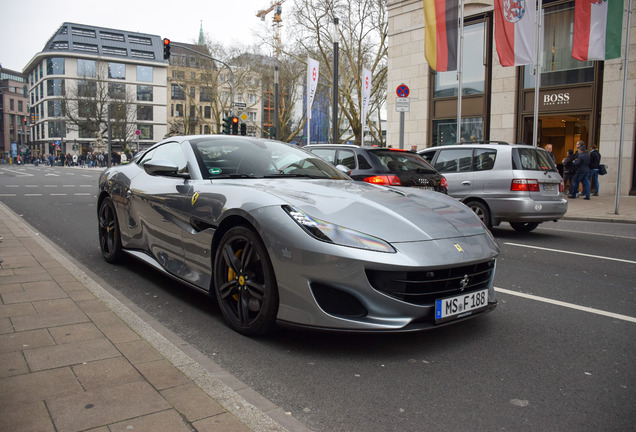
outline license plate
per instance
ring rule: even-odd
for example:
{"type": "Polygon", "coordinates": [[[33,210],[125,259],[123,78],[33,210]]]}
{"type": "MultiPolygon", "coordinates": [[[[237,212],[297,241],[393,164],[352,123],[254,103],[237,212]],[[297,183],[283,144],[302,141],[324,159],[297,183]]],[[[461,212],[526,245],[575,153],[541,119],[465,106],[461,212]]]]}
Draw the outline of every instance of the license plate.
{"type": "Polygon", "coordinates": [[[553,184],[543,184],[543,190],[546,191],[554,191],[555,189],[555,185],[553,184]]]}
{"type": "Polygon", "coordinates": [[[448,298],[436,300],[435,305],[435,321],[438,323],[470,315],[476,311],[486,308],[488,304],[488,290],[482,290],[448,298]]]}
{"type": "Polygon", "coordinates": [[[416,186],[416,188],[426,190],[434,190],[434,187],[428,186],[416,186]]]}

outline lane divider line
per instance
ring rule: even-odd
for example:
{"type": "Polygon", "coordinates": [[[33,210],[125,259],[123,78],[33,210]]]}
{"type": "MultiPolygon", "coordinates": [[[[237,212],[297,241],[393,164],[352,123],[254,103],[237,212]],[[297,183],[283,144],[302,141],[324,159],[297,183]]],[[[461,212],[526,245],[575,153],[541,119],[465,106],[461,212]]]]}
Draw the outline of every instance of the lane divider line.
{"type": "Polygon", "coordinates": [[[614,261],[627,263],[632,264],[636,264],[636,261],[602,256],[562,250],[556,249],[533,246],[506,242],[503,244],[514,246],[535,249],[546,251],[555,252],[562,254],[568,254],[586,257],[599,259],[610,260],[614,261]]]}
{"type": "Polygon", "coordinates": [[[525,298],[546,303],[569,308],[582,311],[617,319],[630,322],[636,323],[636,318],[624,315],[588,307],[551,299],[530,294],[523,293],[506,289],[495,287],[495,291],[511,295],[525,298]]]}

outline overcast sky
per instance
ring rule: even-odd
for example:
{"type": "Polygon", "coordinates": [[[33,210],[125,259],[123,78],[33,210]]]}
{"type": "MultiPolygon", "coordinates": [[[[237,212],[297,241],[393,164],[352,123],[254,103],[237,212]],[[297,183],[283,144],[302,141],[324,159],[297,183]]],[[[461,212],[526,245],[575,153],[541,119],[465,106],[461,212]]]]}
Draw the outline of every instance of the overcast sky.
{"type": "Polygon", "coordinates": [[[0,0],[0,63],[4,68],[21,71],[34,56],[43,49],[47,41],[64,22],[70,22],[157,35],[179,42],[190,43],[198,41],[199,29],[202,21],[204,33],[214,40],[218,40],[224,44],[237,43],[249,46],[254,40],[253,34],[260,29],[271,26],[273,16],[273,12],[268,13],[265,23],[255,16],[257,12],[270,6],[273,0],[243,0],[237,1],[205,0],[179,0],[175,1],[157,0],[115,0],[99,1],[77,0],[31,0],[21,3],[14,0],[0,0]]]}

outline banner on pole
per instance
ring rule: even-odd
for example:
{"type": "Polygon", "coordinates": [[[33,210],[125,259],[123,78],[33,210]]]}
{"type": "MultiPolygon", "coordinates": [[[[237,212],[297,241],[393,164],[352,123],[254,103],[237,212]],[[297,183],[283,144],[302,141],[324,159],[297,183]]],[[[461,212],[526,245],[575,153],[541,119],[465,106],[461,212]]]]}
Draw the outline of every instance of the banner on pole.
{"type": "Polygon", "coordinates": [[[536,0],[495,0],[494,8],[496,49],[502,66],[516,66],[534,64],[536,56],[536,36],[537,32],[536,11],[536,0]]]}
{"type": "Polygon", "coordinates": [[[307,82],[307,117],[311,119],[311,109],[316,92],[319,74],[319,62],[315,60],[308,57],[307,82]]]}

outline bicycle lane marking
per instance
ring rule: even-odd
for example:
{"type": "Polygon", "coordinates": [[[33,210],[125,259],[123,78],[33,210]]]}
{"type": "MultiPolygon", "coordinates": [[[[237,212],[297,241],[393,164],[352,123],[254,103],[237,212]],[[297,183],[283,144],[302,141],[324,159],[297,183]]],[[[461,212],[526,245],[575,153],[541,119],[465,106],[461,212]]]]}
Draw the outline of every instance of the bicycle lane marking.
{"type": "Polygon", "coordinates": [[[636,318],[624,315],[593,308],[551,299],[530,294],[523,293],[502,288],[495,287],[495,291],[532,300],[569,308],[582,311],[626,321],[636,323],[636,318]]]}

